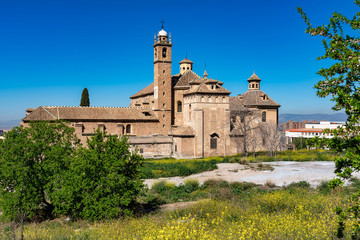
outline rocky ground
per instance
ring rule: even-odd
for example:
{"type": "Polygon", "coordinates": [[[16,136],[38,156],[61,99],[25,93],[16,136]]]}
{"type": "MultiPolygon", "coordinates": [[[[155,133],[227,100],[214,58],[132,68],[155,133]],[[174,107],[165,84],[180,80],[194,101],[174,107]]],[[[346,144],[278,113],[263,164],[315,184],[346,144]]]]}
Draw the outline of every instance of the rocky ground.
{"type": "MultiPolygon", "coordinates": [[[[278,186],[284,186],[293,182],[306,181],[310,183],[312,187],[318,186],[323,181],[334,179],[335,175],[334,172],[335,166],[334,162],[289,162],[283,161],[285,162],[274,162],[262,163],[262,166],[256,163],[252,165],[243,165],[236,163],[224,163],[218,164],[218,169],[212,171],[208,171],[184,177],[175,177],[155,179],[148,179],[144,182],[150,187],[155,182],[162,179],[172,182],[178,185],[184,182],[184,180],[191,178],[194,179],[198,179],[201,184],[210,179],[222,179],[231,182],[252,182],[258,184],[272,183],[278,186]],[[266,169],[271,169],[272,166],[273,170],[263,170],[266,169]]],[[[360,174],[356,174],[355,177],[360,177],[360,174]]]]}

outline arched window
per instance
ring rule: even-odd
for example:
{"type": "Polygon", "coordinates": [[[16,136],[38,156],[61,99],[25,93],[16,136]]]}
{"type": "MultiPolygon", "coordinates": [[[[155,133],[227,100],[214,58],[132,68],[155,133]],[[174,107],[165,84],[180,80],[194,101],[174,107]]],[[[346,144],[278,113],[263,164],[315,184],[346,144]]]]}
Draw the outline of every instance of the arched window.
{"type": "Polygon", "coordinates": [[[266,122],[266,112],[264,112],[266,111],[262,112],[262,122],[266,122]]]}
{"type": "Polygon", "coordinates": [[[128,133],[126,134],[131,133],[131,126],[129,123],[126,127],[126,133],[128,133]]]}
{"type": "Polygon", "coordinates": [[[210,137],[210,149],[217,149],[217,141],[219,137],[218,134],[214,133],[210,135],[211,139],[210,137]]]}
{"type": "Polygon", "coordinates": [[[182,112],[182,102],[180,101],[178,101],[177,106],[177,110],[178,112],[182,112]]]}
{"type": "Polygon", "coordinates": [[[165,47],[162,49],[162,57],[165,58],[166,58],[167,50],[165,47]]]}

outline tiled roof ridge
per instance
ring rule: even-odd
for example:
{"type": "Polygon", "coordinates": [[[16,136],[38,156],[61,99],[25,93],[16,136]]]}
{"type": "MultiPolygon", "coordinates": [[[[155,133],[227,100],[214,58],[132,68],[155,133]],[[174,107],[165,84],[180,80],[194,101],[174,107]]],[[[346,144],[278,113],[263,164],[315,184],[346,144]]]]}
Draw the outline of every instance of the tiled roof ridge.
{"type": "Polygon", "coordinates": [[[201,86],[205,83],[206,79],[204,78],[203,80],[199,85],[195,92],[198,92],[201,86]]]}
{"type": "MultiPolygon", "coordinates": [[[[186,71],[184,75],[181,77],[185,77],[185,76],[190,74],[191,73],[192,73],[197,77],[201,79],[201,77],[196,73],[192,70],[187,70],[189,71],[186,71]]],[[[188,81],[191,82],[189,81],[194,81],[196,78],[193,79],[188,81]]]]}
{"type": "Polygon", "coordinates": [[[52,116],[56,119],[60,119],[59,118],[55,116],[50,112],[45,108],[47,107],[41,106],[42,110],[43,109],[52,116]]]}

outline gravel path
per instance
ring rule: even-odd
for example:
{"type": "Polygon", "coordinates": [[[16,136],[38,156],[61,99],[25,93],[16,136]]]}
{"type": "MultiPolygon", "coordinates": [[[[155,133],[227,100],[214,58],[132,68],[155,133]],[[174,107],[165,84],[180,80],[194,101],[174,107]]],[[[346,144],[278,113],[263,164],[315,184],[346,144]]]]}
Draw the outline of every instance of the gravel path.
{"type": "MultiPolygon", "coordinates": [[[[334,172],[335,166],[334,162],[291,162],[267,162],[262,164],[264,165],[268,164],[275,169],[272,171],[261,171],[250,169],[247,166],[236,163],[223,163],[217,164],[218,169],[212,171],[208,171],[197,174],[195,174],[185,177],[175,177],[155,179],[148,179],[144,181],[150,188],[153,183],[161,179],[165,179],[178,185],[182,183],[189,178],[198,179],[201,184],[210,179],[222,179],[231,182],[252,182],[258,184],[264,184],[269,181],[279,186],[287,185],[293,182],[306,181],[310,183],[312,187],[316,187],[324,180],[332,180],[335,176],[334,172]]],[[[360,173],[353,175],[360,178],[360,173]]]]}

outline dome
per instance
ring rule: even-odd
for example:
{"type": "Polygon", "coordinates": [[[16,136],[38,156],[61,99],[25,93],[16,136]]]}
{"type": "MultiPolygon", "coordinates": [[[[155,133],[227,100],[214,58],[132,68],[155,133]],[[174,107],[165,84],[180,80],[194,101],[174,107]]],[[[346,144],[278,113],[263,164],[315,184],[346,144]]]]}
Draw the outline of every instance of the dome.
{"type": "Polygon", "coordinates": [[[180,64],[185,63],[193,64],[194,63],[190,60],[186,58],[184,59],[181,61],[180,60],[180,64]]]}
{"type": "Polygon", "coordinates": [[[167,37],[167,32],[162,29],[162,30],[158,32],[158,36],[163,36],[167,37]]]}

